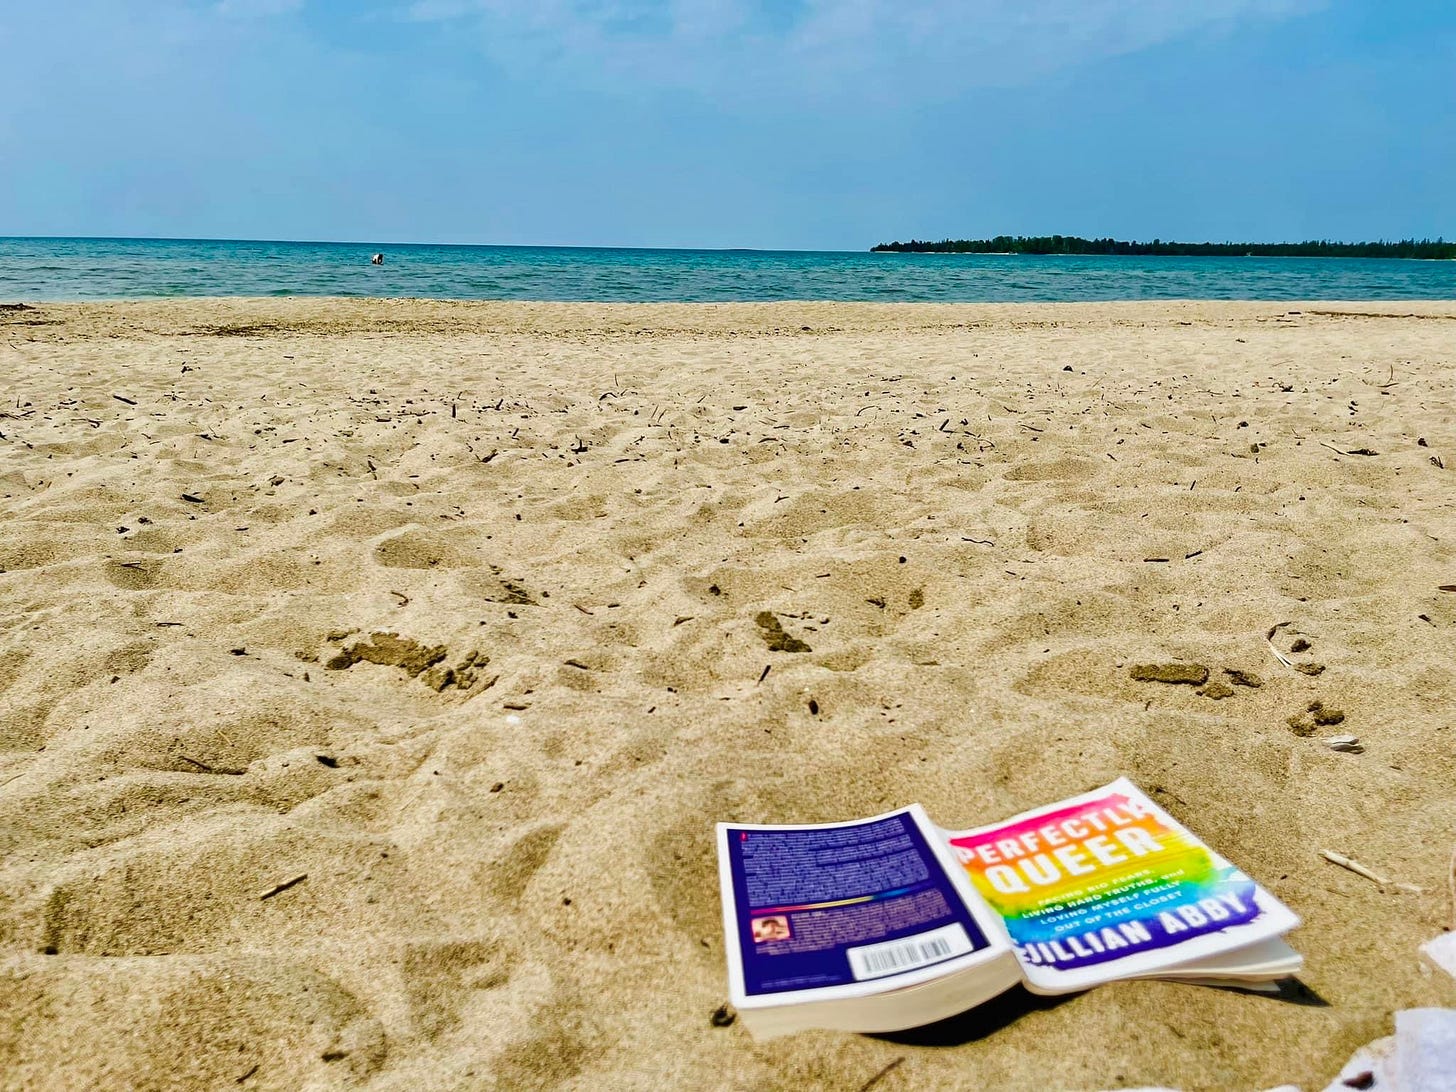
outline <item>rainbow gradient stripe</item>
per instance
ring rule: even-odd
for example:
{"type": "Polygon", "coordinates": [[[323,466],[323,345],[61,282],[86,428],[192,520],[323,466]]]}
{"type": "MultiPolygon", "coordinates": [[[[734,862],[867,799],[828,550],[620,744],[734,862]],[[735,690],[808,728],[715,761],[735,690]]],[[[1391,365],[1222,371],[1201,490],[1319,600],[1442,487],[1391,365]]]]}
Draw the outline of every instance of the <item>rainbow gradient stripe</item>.
{"type": "Polygon", "coordinates": [[[806,904],[779,906],[767,908],[754,908],[751,912],[751,916],[755,917],[844,906],[883,900],[904,895],[913,892],[916,888],[911,886],[873,894],[843,899],[806,904]]]}

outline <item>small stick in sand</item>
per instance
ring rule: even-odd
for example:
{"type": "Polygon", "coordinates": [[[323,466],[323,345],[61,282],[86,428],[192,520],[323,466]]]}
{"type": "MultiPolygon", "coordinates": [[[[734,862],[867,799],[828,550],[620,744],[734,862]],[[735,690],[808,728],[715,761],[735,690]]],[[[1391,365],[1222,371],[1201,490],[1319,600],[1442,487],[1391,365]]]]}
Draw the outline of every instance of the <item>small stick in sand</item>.
{"type": "Polygon", "coordinates": [[[1339,454],[1357,456],[1373,456],[1379,453],[1369,448],[1360,448],[1348,450],[1344,450],[1326,442],[1320,441],[1321,445],[1339,454]]]}
{"type": "Polygon", "coordinates": [[[867,1092],[876,1085],[905,1061],[905,1055],[896,1058],[886,1065],[861,1086],[857,1092],[867,1092]]]}
{"type": "Polygon", "coordinates": [[[1330,850],[1321,850],[1320,855],[1325,859],[1343,868],[1367,879],[1382,887],[1389,886],[1393,881],[1372,871],[1351,858],[1330,850]]]}
{"type": "Polygon", "coordinates": [[[1294,663],[1281,653],[1273,643],[1273,638],[1276,632],[1282,628],[1293,623],[1286,621],[1277,624],[1269,629],[1266,634],[1266,643],[1275,657],[1286,667],[1294,668],[1294,663]]]}
{"type": "Polygon", "coordinates": [[[1448,880],[1452,903],[1451,916],[1451,929],[1456,932],[1456,850],[1453,850],[1448,880]]]}
{"type": "Polygon", "coordinates": [[[202,771],[211,774],[231,776],[245,776],[247,770],[225,767],[215,767],[207,764],[183,754],[179,754],[179,758],[202,771]]]}
{"type": "Polygon", "coordinates": [[[1320,850],[1321,856],[1329,861],[1376,883],[1383,889],[1392,887],[1401,891],[1420,895],[1424,889],[1414,884],[1392,881],[1376,873],[1350,858],[1330,850],[1320,850]]]}
{"type": "Polygon", "coordinates": [[[298,884],[307,878],[307,873],[303,873],[274,885],[260,894],[260,900],[267,900],[281,893],[298,884]]]}

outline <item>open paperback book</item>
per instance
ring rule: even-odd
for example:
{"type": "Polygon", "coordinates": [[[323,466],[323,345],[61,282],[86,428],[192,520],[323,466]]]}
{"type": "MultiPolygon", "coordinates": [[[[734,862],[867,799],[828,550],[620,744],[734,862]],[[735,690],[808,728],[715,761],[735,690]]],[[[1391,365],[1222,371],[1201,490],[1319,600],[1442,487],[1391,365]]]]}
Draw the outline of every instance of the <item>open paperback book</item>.
{"type": "Polygon", "coordinates": [[[1298,973],[1303,959],[1279,938],[1300,923],[1295,915],[1259,885],[1218,855],[1123,778],[1097,790],[984,827],[955,832],[938,829],[918,804],[862,821],[802,826],[718,824],[717,833],[731,999],[750,1032],[761,1039],[813,1027],[879,1033],[914,1027],[966,1011],[1018,983],[1039,994],[1065,993],[1120,979],[1153,977],[1216,985],[1256,986],[1298,973]]]}

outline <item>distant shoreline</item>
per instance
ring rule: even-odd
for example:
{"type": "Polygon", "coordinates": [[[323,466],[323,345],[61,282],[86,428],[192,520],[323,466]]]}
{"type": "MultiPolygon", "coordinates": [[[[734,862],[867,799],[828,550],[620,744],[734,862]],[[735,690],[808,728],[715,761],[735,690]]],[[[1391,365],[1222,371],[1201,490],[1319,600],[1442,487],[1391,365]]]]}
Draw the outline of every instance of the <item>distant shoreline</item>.
{"type": "Polygon", "coordinates": [[[1109,238],[1090,239],[1073,236],[1054,235],[1037,237],[1007,236],[974,240],[969,239],[915,240],[877,244],[871,248],[871,253],[935,253],[1001,255],[1239,257],[1347,257],[1441,260],[1456,259],[1456,242],[1446,242],[1443,237],[1431,239],[1347,243],[1322,240],[1275,243],[1189,243],[1156,239],[1151,242],[1126,241],[1109,238]]]}
{"type": "MultiPolygon", "coordinates": [[[[1107,254],[1085,253],[990,251],[956,251],[892,249],[877,246],[871,249],[870,254],[916,254],[951,258],[964,256],[981,257],[1038,258],[1090,258],[1115,257],[1119,258],[1168,257],[1235,257],[1264,258],[1270,255],[1244,254],[1214,255],[1210,254],[1184,254],[1154,255],[1111,253],[1107,254]]],[[[1278,255],[1282,258],[1302,258],[1336,260],[1393,260],[1423,262],[1439,262],[1456,261],[1456,257],[1404,257],[1384,255],[1297,255],[1278,255]]]]}

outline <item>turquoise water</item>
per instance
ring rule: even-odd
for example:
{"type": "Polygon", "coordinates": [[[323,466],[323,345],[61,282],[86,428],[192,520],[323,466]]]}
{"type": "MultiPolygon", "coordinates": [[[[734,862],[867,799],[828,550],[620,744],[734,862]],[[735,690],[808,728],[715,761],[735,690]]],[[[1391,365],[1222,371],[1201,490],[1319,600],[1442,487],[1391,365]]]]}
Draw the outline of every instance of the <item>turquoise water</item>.
{"type": "Polygon", "coordinates": [[[1140,257],[871,254],[867,252],[803,252],[463,246],[176,240],[0,238],[0,302],[192,296],[267,296],[310,295],[478,299],[617,301],[725,301],[806,300],[984,302],[1170,299],[1372,300],[1456,298],[1456,262],[1373,259],[1140,257]],[[368,256],[378,250],[387,257],[383,266],[371,266],[368,256]]]}

